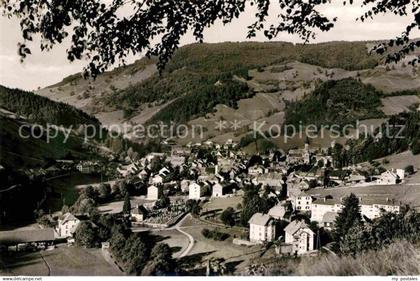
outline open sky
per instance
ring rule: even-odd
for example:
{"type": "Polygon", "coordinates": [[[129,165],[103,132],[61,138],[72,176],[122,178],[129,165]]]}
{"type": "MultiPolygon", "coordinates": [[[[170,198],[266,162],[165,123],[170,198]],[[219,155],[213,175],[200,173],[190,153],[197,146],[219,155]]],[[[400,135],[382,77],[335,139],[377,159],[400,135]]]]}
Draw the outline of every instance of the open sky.
{"type": "MultiPolygon", "coordinates": [[[[11,87],[15,87],[30,90],[50,85],[60,81],[67,76],[81,71],[86,62],[80,61],[71,63],[67,61],[65,51],[69,44],[58,45],[51,52],[41,52],[36,40],[31,46],[32,55],[26,59],[24,63],[20,63],[20,59],[17,53],[17,45],[21,40],[20,26],[17,20],[0,17],[0,84],[11,87]]],[[[342,1],[332,1],[332,4],[323,6],[323,14],[332,17],[337,15],[338,21],[333,30],[325,33],[319,33],[314,42],[320,42],[342,40],[350,41],[363,40],[377,40],[393,38],[401,33],[409,22],[413,20],[413,17],[401,17],[390,14],[378,16],[373,20],[363,23],[354,21],[363,11],[358,1],[352,6],[342,6],[342,1]]],[[[253,22],[255,10],[248,9],[240,18],[225,26],[220,23],[206,30],[204,40],[206,42],[246,41],[247,26],[253,22]]],[[[295,35],[281,34],[273,40],[280,41],[301,42],[295,35]]],[[[182,45],[194,42],[193,36],[189,34],[182,39],[182,45]]],[[[267,41],[263,34],[259,34],[251,41],[267,41]]],[[[416,30],[412,37],[420,37],[420,31],[416,30]]],[[[275,12],[269,21],[275,21],[275,12]]],[[[132,57],[132,61],[138,58],[132,57]]]]}

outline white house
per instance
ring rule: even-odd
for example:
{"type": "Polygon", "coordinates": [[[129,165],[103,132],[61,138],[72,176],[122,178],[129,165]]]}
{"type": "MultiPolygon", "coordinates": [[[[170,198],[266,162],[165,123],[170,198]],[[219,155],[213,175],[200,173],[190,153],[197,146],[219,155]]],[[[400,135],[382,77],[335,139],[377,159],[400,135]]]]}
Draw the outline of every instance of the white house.
{"type": "Polygon", "coordinates": [[[302,211],[311,211],[312,201],[312,197],[309,195],[307,195],[302,193],[295,197],[294,203],[293,205],[294,205],[295,210],[302,211]]]}
{"type": "Polygon", "coordinates": [[[395,171],[398,176],[400,180],[404,180],[405,176],[405,170],[403,169],[396,169],[396,171],[395,171]]]}
{"type": "Polygon", "coordinates": [[[250,229],[249,233],[251,242],[260,243],[267,241],[268,242],[275,240],[275,223],[273,218],[267,214],[255,213],[248,222],[250,225],[250,229]]]}
{"type": "Polygon", "coordinates": [[[154,176],[150,179],[150,183],[154,185],[158,185],[163,184],[163,176],[162,176],[158,174],[154,176]]]}
{"type": "Polygon", "coordinates": [[[375,199],[377,200],[372,200],[368,201],[364,199],[358,199],[360,200],[360,204],[361,214],[366,217],[370,219],[374,219],[380,217],[383,212],[399,213],[400,211],[400,207],[399,205],[395,205],[392,201],[387,198],[385,200],[375,199]]]}
{"type": "Polygon", "coordinates": [[[299,255],[301,255],[314,250],[314,240],[315,236],[314,232],[310,229],[306,223],[302,221],[295,220],[288,224],[284,230],[285,232],[285,244],[292,244],[292,253],[299,255]]]}
{"type": "Polygon", "coordinates": [[[387,170],[381,174],[377,182],[378,184],[385,185],[390,185],[399,183],[400,179],[398,175],[398,174],[393,171],[391,171],[387,170]]]}
{"type": "Polygon", "coordinates": [[[65,238],[72,237],[76,229],[80,222],[80,219],[68,212],[58,219],[58,223],[56,227],[56,231],[59,238],[65,238]]]}
{"type": "Polygon", "coordinates": [[[317,200],[312,203],[311,216],[311,221],[315,221],[321,224],[324,216],[327,212],[338,213],[342,210],[343,206],[340,202],[336,202],[335,200],[331,199],[322,198],[322,199],[317,200]]]}
{"type": "Polygon", "coordinates": [[[224,186],[218,182],[214,184],[212,188],[212,197],[223,197],[225,195],[224,192],[224,186]]]}
{"type": "MultiPolygon", "coordinates": [[[[359,200],[361,215],[370,219],[374,219],[380,217],[383,211],[387,212],[400,213],[400,205],[395,205],[393,201],[386,198],[387,199],[373,198],[359,198],[359,200]]],[[[315,221],[323,225],[326,219],[324,216],[328,213],[334,213],[338,214],[344,206],[339,202],[333,199],[324,199],[326,198],[314,201],[312,205],[311,216],[311,221],[315,221]]],[[[328,226],[331,227],[331,225],[328,226]]]]}
{"type": "Polygon", "coordinates": [[[198,200],[203,196],[204,191],[203,187],[200,184],[193,182],[189,185],[189,199],[198,200]]]}
{"type": "Polygon", "coordinates": [[[161,197],[162,193],[162,188],[163,187],[159,186],[152,185],[148,187],[147,192],[147,199],[150,200],[157,200],[161,197]]]}

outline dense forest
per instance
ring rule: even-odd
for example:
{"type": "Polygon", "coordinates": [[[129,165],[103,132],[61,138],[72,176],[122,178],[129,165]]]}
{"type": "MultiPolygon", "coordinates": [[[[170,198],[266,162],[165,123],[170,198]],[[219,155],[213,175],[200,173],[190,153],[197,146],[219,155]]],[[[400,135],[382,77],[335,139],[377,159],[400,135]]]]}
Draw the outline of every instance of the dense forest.
{"type": "Polygon", "coordinates": [[[251,97],[253,94],[246,84],[233,81],[223,81],[220,86],[214,86],[204,83],[199,86],[196,91],[193,91],[180,97],[172,102],[159,112],[152,118],[151,122],[158,121],[168,122],[172,121],[177,122],[185,122],[197,116],[202,116],[209,112],[211,112],[217,104],[224,104],[233,108],[237,108],[237,101],[241,99],[251,97]]]}
{"type": "MultiPolygon", "coordinates": [[[[181,105],[183,109],[188,109],[189,113],[175,120],[177,121],[192,117],[199,113],[204,114],[212,111],[213,104],[208,101],[212,93],[219,93],[217,89],[219,82],[223,84],[231,80],[236,75],[248,79],[248,70],[296,60],[325,67],[336,67],[351,70],[372,68],[379,63],[380,57],[368,55],[365,42],[335,42],[305,45],[299,44],[295,45],[283,42],[261,43],[246,43],[193,44],[183,47],[178,50],[161,75],[157,74],[142,82],[132,85],[124,90],[116,91],[104,101],[109,105],[119,109],[124,109],[127,118],[136,111],[141,104],[148,103],[162,104],[177,97],[176,103],[167,105],[162,114],[156,117],[154,121],[166,121],[174,116],[170,112],[181,105]],[[193,105],[192,101],[193,101],[200,106],[193,105]],[[190,106],[194,108],[186,108],[190,106]]],[[[246,94],[235,94],[235,98],[245,98],[246,94]]],[[[219,103],[225,103],[226,97],[221,97],[219,103]]],[[[240,89],[239,85],[233,88],[240,89]]]]}
{"type": "Polygon", "coordinates": [[[355,79],[349,78],[339,80],[330,80],[322,83],[316,88],[312,94],[300,101],[287,104],[285,124],[292,124],[296,126],[303,125],[313,124],[318,127],[336,124],[342,126],[349,124],[353,124],[358,120],[383,117],[384,115],[378,108],[381,104],[381,99],[382,93],[378,91],[372,86],[366,85],[355,79]]]}
{"type": "Polygon", "coordinates": [[[11,89],[0,85],[0,107],[1,107],[22,116],[26,117],[31,123],[46,124],[51,124],[67,126],[85,124],[100,125],[99,121],[95,118],[82,111],[64,103],[56,102],[44,97],[37,95],[33,93],[17,89],[11,89]]]}
{"type": "Polygon", "coordinates": [[[404,112],[393,116],[379,128],[375,131],[374,136],[370,135],[366,137],[362,136],[361,138],[347,141],[348,149],[344,149],[343,146],[336,144],[332,152],[335,163],[338,167],[343,167],[352,164],[381,158],[391,154],[403,152],[409,149],[415,154],[420,154],[420,112],[415,110],[408,112],[404,112]]]}

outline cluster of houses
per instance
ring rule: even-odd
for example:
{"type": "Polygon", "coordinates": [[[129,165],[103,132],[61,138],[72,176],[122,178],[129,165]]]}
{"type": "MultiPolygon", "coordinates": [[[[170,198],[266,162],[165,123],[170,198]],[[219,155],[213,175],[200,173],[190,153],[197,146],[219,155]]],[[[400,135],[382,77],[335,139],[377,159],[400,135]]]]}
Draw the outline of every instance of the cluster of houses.
{"type": "MultiPolygon", "coordinates": [[[[314,197],[303,193],[295,197],[289,198],[270,209],[267,214],[257,213],[249,220],[249,233],[250,241],[256,243],[272,242],[278,239],[275,224],[277,220],[289,221],[290,216],[286,216],[288,212],[286,201],[290,202],[294,213],[305,213],[310,215],[310,221],[317,222],[319,227],[329,230],[333,229],[336,218],[343,208],[342,197],[338,200],[334,199],[330,196],[324,197],[314,197]]],[[[316,235],[303,220],[292,220],[284,229],[284,242],[281,248],[282,253],[303,254],[310,253],[317,249],[314,248],[316,235]]],[[[382,215],[383,212],[388,212],[399,213],[401,207],[394,200],[387,198],[384,199],[380,198],[360,197],[359,200],[361,214],[364,219],[375,219],[382,215]]]]}
{"type": "MultiPolygon", "coordinates": [[[[309,149],[308,145],[301,149],[293,149],[284,154],[273,152],[266,155],[255,155],[250,158],[246,157],[240,150],[235,149],[236,145],[230,140],[224,145],[216,145],[209,143],[184,147],[174,146],[170,155],[153,153],[127,168],[121,170],[121,175],[134,174],[141,179],[147,179],[149,186],[147,190],[147,198],[151,200],[158,200],[164,193],[165,187],[172,187],[177,184],[167,182],[166,178],[176,166],[181,170],[186,170],[187,177],[179,179],[178,183],[180,191],[186,195],[186,199],[197,200],[210,197],[214,198],[241,195],[241,189],[244,185],[251,184],[269,187],[272,191],[271,196],[283,196],[284,201],[275,206],[266,214],[257,213],[249,221],[249,240],[254,243],[263,243],[277,240],[275,221],[289,219],[285,216],[288,212],[285,202],[290,204],[292,211],[305,213],[310,216],[310,220],[327,229],[333,229],[336,217],[343,207],[342,198],[333,198],[329,196],[323,198],[306,193],[309,189],[326,187],[325,182],[326,172],[328,167],[329,186],[368,185],[388,185],[397,184],[404,180],[404,170],[400,169],[386,171],[376,177],[368,176],[359,172],[359,167],[348,167],[341,169],[339,173],[334,173],[334,162],[332,156],[325,153],[309,149]],[[163,162],[164,167],[154,174],[147,167],[154,159],[163,162]],[[303,165],[317,167],[308,171],[296,170],[290,171],[290,166],[303,165]],[[212,157],[205,157],[197,151],[204,148],[212,157]]],[[[284,230],[284,247],[289,253],[304,254],[315,250],[315,234],[304,221],[290,221],[289,225],[284,230]]],[[[373,219],[379,217],[383,211],[394,212],[400,212],[400,206],[390,198],[360,198],[362,216],[368,219],[373,219]]]]}
{"type": "MultiPolygon", "coordinates": [[[[386,171],[373,179],[361,174],[356,167],[350,167],[340,170],[341,174],[334,174],[334,162],[332,156],[322,152],[309,149],[308,145],[301,149],[294,149],[284,153],[276,151],[261,155],[246,156],[231,139],[225,145],[219,145],[209,142],[186,146],[172,146],[171,153],[150,153],[137,161],[130,161],[118,167],[117,172],[121,179],[129,180],[136,185],[143,186],[146,194],[145,198],[150,204],[135,205],[131,212],[132,221],[143,222],[149,217],[155,203],[165,196],[177,196],[185,201],[243,195],[242,188],[247,185],[259,185],[270,190],[270,196],[282,199],[267,214],[255,213],[249,221],[249,242],[256,243],[278,241],[278,236],[282,236],[282,244],[281,251],[296,254],[304,254],[314,252],[316,235],[303,220],[290,220],[290,213],[304,213],[320,226],[330,230],[334,228],[335,219],[343,207],[342,198],[322,197],[306,192],[315,188],[324,188],[334,186],[373,184],[377,185],[396,184],[404,180],[404,171],[399,169],[386,171]],[[284,235],[276,232],[276,224],[279,220],[290,221],[284,229],[284,235]],[[315,168],[303,170],[292,168],[303,165],[315,168]],[[325,182],[327,175],[329,179],[328,187],[325,182]]],[[[367,220],[379,217],[383,211],[400,212],[400,206],[390,198],[360,198],[361,213],[367,220]]],[[[79,224],[85,218],[68,213],[61,216],[54,231],[56,240],[64,238],[71,240],[79,224]]],[[[84,174],[99,169],[97,162],[89,161],[77,164],[77,169],[84,174]]]]}

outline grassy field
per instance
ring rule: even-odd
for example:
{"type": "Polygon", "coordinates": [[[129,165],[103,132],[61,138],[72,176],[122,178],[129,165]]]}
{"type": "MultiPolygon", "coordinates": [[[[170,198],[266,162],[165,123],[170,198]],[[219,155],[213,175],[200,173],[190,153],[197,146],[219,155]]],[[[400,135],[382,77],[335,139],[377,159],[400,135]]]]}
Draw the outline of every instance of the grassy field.
{"type": "Polygon", "coordinates": [[[242,203],[242,197],[240,196],[233,196],[235,197],[217,198],[211,198],[208,202],[203,205],[203,210],[204,212],[212,210],[219,210],[217,209],[223,210],[227,208],[228,207],[232,207],[236,209],[236,206],[240,203],[242,203]]]}
{"type": "Polygon", "coordinates": [[[408,95],[406,96],[394,96],[383,98],[381,100],[383,105],[382,110],[386,115],[393,115],[406,111],[408,111],[410,106],[420,103],[420,99],[418,96],[412,95],[408,95]]]}
{"type": "Polygon", "coordinates": [[[336,199],[347,196],[351,193],[353,193],[360,197],[372,198],[385,199],[385,198],[394,199],[397,204],[408,204],[419,209],[420,205],[420,182],[418,179],[416,182],[404,183],[396,185],[376,185],[370,186],[348,187],[343,187],[324,189],[321,188],[309,190],[307,193],[311,195],[319,195],[323,197],[329,195],[336,199]]]}
{"type": "Polygon", "coordinates": [[[66,275],[83,276],[91,275],[96,276],[111,276],[122,275],[120,271],[114,266],[108,263],[103,257],[100,249],[86,249],[62,246],[53,250],[33,253],[19,253],[8,256],[2,256],[2,265],[0,271],[0,275],[24,275],[45,276],[49,275],[54,276],[62,276],[66,275]]]}
{"type": "Polygon", "coordinates": [[[204,264],[209,258],[224,258],[228,267],[229,267],[232,272],[238,272],[244,269],[249,264],[250,260],[257,259],[263,257],[271,257],[275,252],[271,249],[265,253],[260,245],[257,245],[249,247],[236,245],[232,243],[233,238],[239,236],[239,234],[235,229],[227,228],[217,228],[223,232],[227,233],[231,236],[224,241],[217,241],[205,238],[201,233],[202,229],[206,228],[209,229],[215,229],[215,227],[193,218],[186,220],[182,226],[182,230],[192,235],[195,241],[194,246],[186,259],[194,260],[195,263],[204,264]]]}
{"type": "Polygon", "coordinates": [[[331,255],[327,255],[322,258],[316,257],[306,258],[296,267],[296,275],[313,276],[327,276],[367,275],[382,276],[391,275],[402,275],[407,276],[420,274],[419,258],[420,254],[420,246],[405,241],[401,241],[392,244],[388,247],[377,251],[371,251],[355,257],[347,256],[343,256],[339,257],[331,255]]]}

